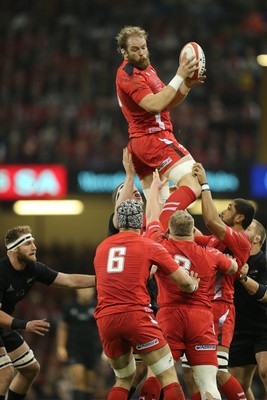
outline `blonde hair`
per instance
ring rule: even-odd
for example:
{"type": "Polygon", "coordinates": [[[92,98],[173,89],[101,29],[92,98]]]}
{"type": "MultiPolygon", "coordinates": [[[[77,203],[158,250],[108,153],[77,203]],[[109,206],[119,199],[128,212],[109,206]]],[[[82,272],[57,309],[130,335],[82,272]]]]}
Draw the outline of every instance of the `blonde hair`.
{"type": "Polygon", "coordinates": [[[31,234],[32,232],[31,227],[27,225],[22,225],[10,229],[8,230],[5,236],[5,246],[9,245],[9,244],[14,242],[21,236],[25,234],[31,234]]]}
{"type": "Polygon", "coordinates": [[[136,26],[125,26],[118,34],[116,37],[117,42],[118,46],[117,49],[119,53],[123,53],[127,48],[128,39],[133,36],[138,36],[143,38],[147,41],[148,36],[147,32],[140,27],[136,26]]]}
{"type": "Polygon", "coordinates": [[[170,234],[176,236],[191,236],[193,233],[194,224],[194,220],[193,218],[187,211],[183,210],[177,210],[177,211],[173,213],[170,219],[169,224],[170,234]]]}

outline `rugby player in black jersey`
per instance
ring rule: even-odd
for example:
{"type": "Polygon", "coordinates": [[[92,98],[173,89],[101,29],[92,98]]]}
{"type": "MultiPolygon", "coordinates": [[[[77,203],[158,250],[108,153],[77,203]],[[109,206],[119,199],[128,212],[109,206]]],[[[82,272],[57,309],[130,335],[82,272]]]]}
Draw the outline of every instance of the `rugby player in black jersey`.
{"type": "Polygon", "coordinates": [[[95,286],[95,275],[71,274],[67,274],[55,271],[44,264],[37,261],[36,254],[37,250],[30,226],[18,226],[8,230],[5,237],[5,244],[7,248],[7,255],[0,260],[0,400],[4,400],[7,393],[7,400],[20,400],[24,399],[35,378],[40,370],[40,366],[33,353],[26,342],[17,330],[24,330],[38,334],[43,335],[48,331],[50,326],[49,322],[42,320],[25,321],[16,319],[11,316],[15,309],[16,304],[24,298],[31,289],[35,282],[40,282],[46,285],[65,288],[78,288],[91,287],[95,286]]]}
{"type": "Polygon", "coordinates": [[[63,307],[62,314],[62,319],[59,323],[57,329],[57,355],[59,360],[67,363],[69,375],[71,380],[72,390],[72,400],[92,400],[95,388],[96,376],[96,367],[100,360],[102,349],[95,318],[94,313],[97,302],[95,295],[95,288],[85,288],[83,289],[76,289],[76,294],[74,299],[63,307]]]}
{"type": "Polygon", "coordinates": [[[248,400],[256,400],[251,389],[251,385],[255,371],[257,367],[266,392],[267,392],[267,292],[267,269],[266,254],[262,250],[262,246],[266,239],[266,233],[265,229],[261,223],[254,219],[250,225],[246,230],[252,244],[250,255],[247,261],[248,267],[248,272],[241,276],[241,280],[235,282],[235,289],[234,302],[236,310],[235,328],[232,342],[230,348],[229,359],[230,373],[237,378],[243,388],[248,400]]]}

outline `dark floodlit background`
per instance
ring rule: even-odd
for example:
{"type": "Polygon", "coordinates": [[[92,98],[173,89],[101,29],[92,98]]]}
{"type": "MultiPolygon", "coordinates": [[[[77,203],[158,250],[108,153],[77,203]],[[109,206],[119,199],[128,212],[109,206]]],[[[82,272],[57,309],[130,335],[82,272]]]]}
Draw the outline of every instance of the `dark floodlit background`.
{"type": "MultiPolygon", "coordinates": [[[[31,224],[38,247],[38,259],[63,272],[93,272],[92,265],[95,247],[106,235],[108,218],[112,208],[109,189],[104,189],[108,178],[103,178],[103,194],[91,194],[79,186],[80,173],[94,174],[99,181],[108,174],[115,174],[123,170],[121,161],[122,149],[127,143],[127,127],[118,105],[115,90],[115,72],[122,58],[116,51],[115,36],[124,25],[141,25],[149,34],[149,47],[152,63],[163,81],[167,84],[176,73],[180,49],[188,41],[197,41],[205,51],[207,63],[207,79],[205,85],[193,89],[184,103],[172,113],[174,131],[179,141],[187,147],[197,161],[202,162],[211,173],[232,174],[239,183],[231,191],[222,190],[214,193],[214,197],[220,199],[242,197],[255,200],[257,204],[257,217],[266,227],[267,221],[266,207],[267,177],[266,69],[257,63],[256,56],[267,52],[267,2],[252,0],[145,0],[141,1],[127,0],[0,0],[0,44],[1,52],[0,75],[1,86],[0,123],[0,164],[14,165],[62,164],[67,170],[67,197],[83,199],[86,212],[80,217],[55,216],[17,217],[12,210],[13,201],[1,201],[2,237],[7,228],[19,224],[31,224]],[[260,164],[263,172],[253,174],[254,168],[260,164]]],[[[52,324],[51,332],[44,339],[31,335],[27,338],[42,366],[41,373],[33,387],[28,399],[69,400],[69,383],[66,368],[57,361],[55,354],[55,332],[63,305],[74,293],[49,289],[37,286],[19,306],[17,313],[25,318],[47,318],[52,324]]],[[[104,398],[113,381],[113,374],[103,361],[99,366],[95,399],[104,398]]],[[[256,375],[254,382],[255,394],[262,400],[265,395],[256,375]]],[[[0,199],[5,176],[0,173],[0,199]]],[[[201,225],[203,220],[198,216],[195,221],[201,225]]]]}

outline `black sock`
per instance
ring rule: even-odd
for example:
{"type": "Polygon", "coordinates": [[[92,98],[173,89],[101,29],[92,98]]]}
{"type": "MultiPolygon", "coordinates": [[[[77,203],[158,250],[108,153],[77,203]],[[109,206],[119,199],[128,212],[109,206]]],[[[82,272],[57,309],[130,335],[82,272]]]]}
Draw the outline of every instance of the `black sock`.
{"type": "Polygon", "coordinates": [[[130,400],[134,393],[135,393],[136,389],[135,387],[131,387],[130,391],[129,392],[128,399],[126,400],[130,400]]]}
{"type": "Polygon", "coordinates": [[[16,393],[9,389],[8,393],[7,400],[23,400],[25,398],[26,394],[20,394],[16,393]]]}

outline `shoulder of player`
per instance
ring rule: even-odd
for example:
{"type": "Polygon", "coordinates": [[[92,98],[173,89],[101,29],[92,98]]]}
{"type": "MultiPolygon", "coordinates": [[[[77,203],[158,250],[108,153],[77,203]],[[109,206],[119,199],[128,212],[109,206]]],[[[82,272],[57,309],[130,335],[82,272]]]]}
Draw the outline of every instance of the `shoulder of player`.
{"type": "MultiPolygon", "coordinates": [[[[248,237],[248,235],[244,232],[246,231],[238,230],[234,229],[228,226],[227,226],[224,239],[221,241],[223,242],[230,239],[234,246],[235,241],[237,243],[245,249],[243,250],[248,249],[250,252],[251,244],[248,237]]],[[[228,248],[230,243],[228,240],[227,244],[228,248]]]]}
{"type": "Polygon", "coordinates": [[[155,69],[150,65],[144,70],[140,70],[132,65],[132,64],[128,62],[124,62],[120,67],[118,71],[118,73],[124,74],[125,75],[129,77],[138,76],[147,77],[147,78],[152,75],[151,74],[155,75],[156,73],[155,69]]]}
{"type": "Polygon", "coordinates": [[[164,252],[169,254],[169,253],[166,248],[165,245],[167,241],[168,240],[163,239],[163,241],[156,241],[150,238],[144,237],[143,236],[144,241],[143,242],[144,247],[146,247],[147,254],[149,255],[153,255],[153,252],[156,251],[164,252]]]}
{"type": "Polygon", "coordinates": [[[215,247],[209,246],[202,246],[195,243],[194,250],[195,250],[195,254],[199,256],[203,262],[208,262],[212,260],[215,260],[221,257],[225,257],[220,250],[215,247]]]}
{"type": "MultiPolygon", "coordinates": [[[[37,271],[49,269],[54,269],[50,267],[49,267],[45,264],[41,262],[37,261],[34,263],[32,263],[27,266],[29,269],[37,271]]],[[[58,272],[57,270],[56,272],[58,272]]]]}

